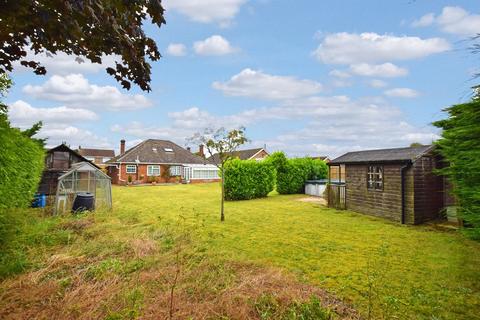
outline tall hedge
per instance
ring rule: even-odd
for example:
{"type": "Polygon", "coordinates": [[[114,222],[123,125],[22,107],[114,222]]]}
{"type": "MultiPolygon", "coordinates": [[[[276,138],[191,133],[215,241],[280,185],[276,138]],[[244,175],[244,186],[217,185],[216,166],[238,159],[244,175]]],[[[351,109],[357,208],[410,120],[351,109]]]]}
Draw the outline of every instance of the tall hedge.
{"type": "Polygon", "coordinates": [[[44,151],[42,146],[39,142],[32,139],[16,128],[11,128],[0,121],[0,208],[25,207],[29,205],[38,186],[42,173],[44,165],[44,151]]]}
{"type": "Polygon", "coordinates": [[[225,200],[245,200],[265,197],[274,189],[275,181],[275,170],[273,166],[267,163],[254,161],[255,160],[247,160],[232,159],[234,160],[227,161],[224,168],[225,196],[225,200]]]}
{"type": "Polygon", "coordinates": [[[265,160],[266,162],[273,165],[276,170],[276,189],[281,194],[289,194],[304,193],[305,180],[318,179],[323,179],[327,177],[327,171],[328,173],[327,165],[321,160],[315,160],[308,157],[300,158],[287,159],[283,152],[275,152],[265,160]]]}
{"type": "Polygon", "coordinates": [[[465,232],[471,237],[480,241],[480,96],[476,96],[471,102],[463,104],[455,105],[445,110],[449,116],[447,119],[435,122],[434,125],[443,129],[442,138],[437,141],[440,153],[444,156],[448,163],[447,167],[441,170],[452,183],[454,187],[453,191],[458,201],[458,212],[460,216],[464,221],[465,227],[465,232]]]}

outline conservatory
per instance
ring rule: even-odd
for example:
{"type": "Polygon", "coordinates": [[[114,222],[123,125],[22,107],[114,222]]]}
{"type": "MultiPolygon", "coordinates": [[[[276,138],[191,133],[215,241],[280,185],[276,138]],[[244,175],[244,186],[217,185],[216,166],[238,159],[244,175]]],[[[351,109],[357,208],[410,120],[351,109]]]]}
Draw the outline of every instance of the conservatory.
{"type": "Polygon", "coordinates": [[[111,184],[111,178],[103,172],[96,166],[88,162],[80,162],[72,165],[70,169],[58,178],[58,182],[56,194],[54,210],[55,214],[60,214],[71,211],[75,199],[78,194],[83,193],[93,194],[94,199],[94,204],[96,209],[103,208],[111,209],[112,205],[111,184]]]}

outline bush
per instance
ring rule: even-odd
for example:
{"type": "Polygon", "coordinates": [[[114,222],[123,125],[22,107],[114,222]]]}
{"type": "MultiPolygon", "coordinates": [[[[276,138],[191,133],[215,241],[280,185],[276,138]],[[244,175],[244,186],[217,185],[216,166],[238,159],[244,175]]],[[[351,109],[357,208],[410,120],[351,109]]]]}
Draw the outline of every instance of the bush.
{"type": "Polygon", "coordinates": [[[244,200],[265,197],[274,189],[275,179],[275,170],[273,166],[267,163],[261,162],[257,162],[253,160],[243,161],[238,159],[234,159],[227,162],[224,167],[225,197],[226,200],[244,200]]]}
{"type": "Polygon", "coordinates": [[[301,158],[287,159],[283,152],[275,152],[265,160],[268,163],[275,167],[276,171],[276,185],[277,191],[281,194],[287,194],[304,193],[305,180],[318,179],[323,179],[327,177],[327,165],[321,160],[315,160],[307,157],[305,158],[301,158]]]}

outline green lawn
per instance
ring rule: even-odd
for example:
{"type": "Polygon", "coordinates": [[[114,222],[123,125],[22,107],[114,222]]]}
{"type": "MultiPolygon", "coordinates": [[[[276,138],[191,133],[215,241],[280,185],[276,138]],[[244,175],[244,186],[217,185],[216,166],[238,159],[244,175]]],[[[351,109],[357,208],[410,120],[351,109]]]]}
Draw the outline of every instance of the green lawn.
{"type": "MultiPolygon", "coordinates": [[[[102,212],[95,215],[95,221],[81,237],[59,234],[60,240],[49,246],[29,246],[28,251],[33,262],[28,266],[33,270],[46,266],[45,257],[60,253],[75,257],[94,256],[103,261],[110,261],[121,254],[126,240],[151,238],[158,230],[186,228],[194,230],[196,245],[219,261],[245,262],[282,268],[303,282],[323,288],[350,303],[366,317],[378,318],[453,319],[477,319],[480,314],[480,243],[469,241],[456,232],[440,232],[424,226],[405,226],[347,211],[337,211],[311,203],[297,201],[302,195],[283,196],[272,195],[264,199],[226,203],[226,222],[219,222],[219,186],[215,184],[145,187],[117,187],[113,188],[114,210],[110,213],[102,212]]],[[[55,223],[65,223],[65,218],[59,218],[55,223]]],[[[138,268],[148,268],[147,262],[138,268]]],[[[116,270],[110,266],[106,270],[116,270]]]]}

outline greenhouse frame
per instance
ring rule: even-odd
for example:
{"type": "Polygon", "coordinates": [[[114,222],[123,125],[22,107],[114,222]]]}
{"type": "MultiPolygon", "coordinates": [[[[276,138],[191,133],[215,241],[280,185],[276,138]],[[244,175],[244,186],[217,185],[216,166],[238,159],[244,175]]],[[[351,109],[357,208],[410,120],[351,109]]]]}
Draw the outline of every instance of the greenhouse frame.
{"type": "Polygon", "coordinates": [[[58,178],[58,182],[55,200],[54,213],[57,214],[62,214],[71,210],[74,201],[77,194],[81,192],[87,192],[93,194],[95,199],[95,208],[98,209],[102,208],[111,209],[112,207],[111,178],[101,170],[99,168],[88,162],[80,162],[72,165],[72,167],[65,173],[58,178]]]}

